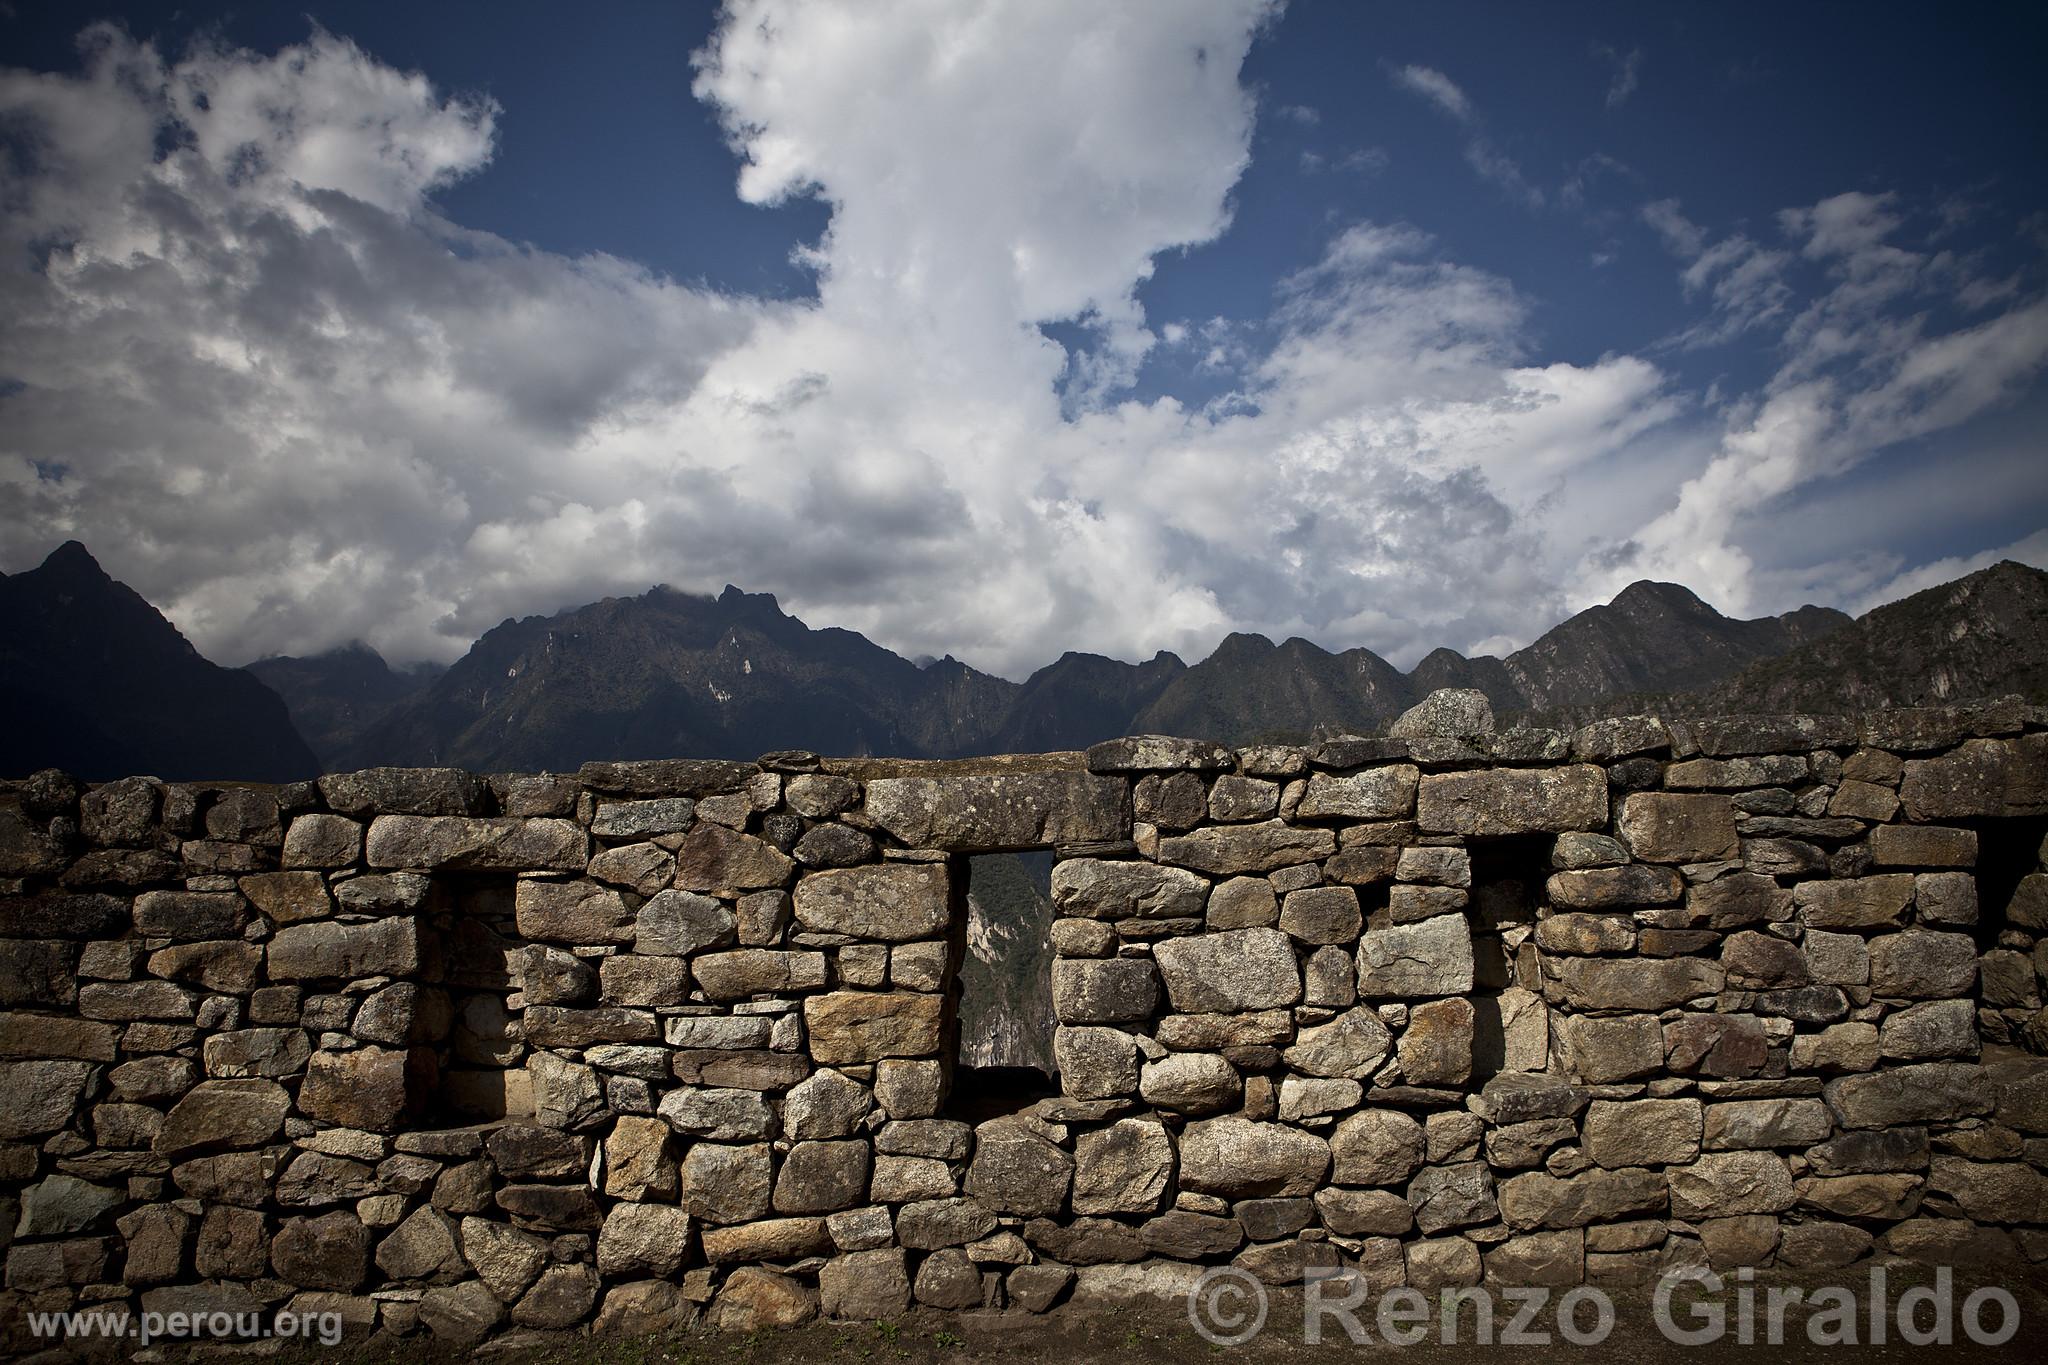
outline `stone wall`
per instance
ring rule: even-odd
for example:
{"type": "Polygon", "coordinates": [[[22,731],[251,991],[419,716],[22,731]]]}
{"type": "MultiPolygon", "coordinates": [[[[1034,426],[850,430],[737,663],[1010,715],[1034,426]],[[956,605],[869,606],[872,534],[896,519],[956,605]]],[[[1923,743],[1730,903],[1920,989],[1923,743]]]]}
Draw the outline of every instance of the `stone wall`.
{"type": "Polygon", "coordinates": [[[1275,1283],[1317,1266],[1356,1265],[1376,1284],[1642,1282],[1686,1262],[1824,1270],[1878,1255],[1990,1262],[2031,1277],[2048,1255],[2048,978],[2047,713],[2023,707],[1595,726],[1497,734],[1441,697],[1385,738],[1244,749],[1143,737],[1072,754],[931,764],[773,754],[758,762],[593,763],[571,778],[383,769],[282,788],[23,780],[0,821],[0,1181],[5,1329],[19,1348],[24,1311],[140,1297],[145,1306],[292,1307],[463,1343],[518,1329],[653,1328],[708,1311],[725,1325],[893,1316],[909,1303],[1040,1312],[1058,1301],[1184,1287],[1203,1265],[1234,1262],[1275,1283]],[[1052,847],[1058,1095],[962,1116],[950,1096],[968,854],[1052,847]]]}

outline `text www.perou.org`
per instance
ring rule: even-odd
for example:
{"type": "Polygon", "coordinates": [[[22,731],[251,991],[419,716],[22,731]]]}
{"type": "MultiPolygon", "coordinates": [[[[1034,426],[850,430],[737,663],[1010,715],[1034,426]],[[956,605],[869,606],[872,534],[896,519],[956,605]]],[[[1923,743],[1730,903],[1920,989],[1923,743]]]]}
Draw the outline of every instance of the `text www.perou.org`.
{"type": "Polygon", "coordinates": [[[304,1314],[282,1311],[267,1319],[261,1310],[217,1311],[136,1312],[126,1307],[59,1312],[32,1312],[26,1315],[31,1335],[39,1339],[132,1339],[144,1345],[160,1341],[220,1341],[303,1338],[331,1348],[342,1341],[343,1316],[334,1310],[304,1314]]]}

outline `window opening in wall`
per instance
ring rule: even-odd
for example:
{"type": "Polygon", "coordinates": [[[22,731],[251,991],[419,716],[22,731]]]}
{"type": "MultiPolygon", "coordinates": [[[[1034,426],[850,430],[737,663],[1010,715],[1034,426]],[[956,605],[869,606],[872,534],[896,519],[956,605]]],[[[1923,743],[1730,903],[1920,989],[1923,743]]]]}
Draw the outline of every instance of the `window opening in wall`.
{"type": "Polygon", "coordinates": [[[1506,1027],[1501,992],[1517,983],[1517,953],[1534,927],[1551,870],[1555,837],[1545,835],[1470,839],[1471,893],[1468,914],[1472,927],[1475,964],[1473,996],[1474,1021],[1472,1086],[1476,1087],[1506,1068],[1506,1027]]]}
{"type": "Polygon", "coordinates": [[[2043,840],[2048,837],[2048,817],[1995,819],[1972,823],[1979,837],[1975,882],[1978,907],[1975,935],[1979,954],[1979,1030],[1985,1044],[2015,1046],[2031,1053],[2048,1054],[2048,943],[2048,933],[2037,925],[2048,909],[2048,878],[2042,863],[2043,840]]]}
{"type": "Polygon", "coordinates": [[[1052,1046],[1054,1027],[1050,979],[1052,955],[1050,881],[1054,856],[1048,851],[978,856],[964,860],[967,884],[965,942],[960,965],[956,1067],[948,1111],[974,1123],[995,1115],[1019,1111],[1059,1091],[1052,1046]]]}
{"type": "Polygon", "coordinates": [[[522,955],[527,945],[517,932],[514,907],[515,876],[508,874],[435,874],[427,908],[431,939],[439,953],[442,987],[446,994],[446,1027],[435,1040],[441,1077],[428,1108],[432,1119],[454,1124],[530,1116],[533,1112],[521,1026],[522,955]]]}

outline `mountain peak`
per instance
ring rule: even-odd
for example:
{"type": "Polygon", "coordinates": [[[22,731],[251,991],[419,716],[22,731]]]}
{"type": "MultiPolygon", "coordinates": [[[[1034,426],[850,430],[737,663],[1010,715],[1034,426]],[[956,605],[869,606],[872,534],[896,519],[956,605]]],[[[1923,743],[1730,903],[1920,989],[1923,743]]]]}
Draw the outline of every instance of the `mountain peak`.
{"type": "Polygon", "coordinates": [[[1210,657],[1214,660],[1231,660],[1259,658],[1274,652],[1277,648],[1270,639],[1261,634],[1250,632],[1232,632],[1219,643],[1210,657]]]}
{"type": "Polygon", "coordinates": [[[113,581],[85,546],[76,540],[68,540],[51,552],[40,566],[40,571],[67,578],[109,583],[113,581]]]}
{"type": "Polygon", "coordinates": [[[1629,612],[1651,610],[1689,614],[1719,614],[1689,589],[1679,584],[1650,580],[1639,580],[1626,587],[1611,600],[1609,606],[1629,612]]]}
{"type": "Polygon", "coordinates": [[[777,596],[772,593],[749,593],[732,584],[727,584],[716,599],[717,605],[730,613],[746,613],[752,615],[775,617],[783,616],[777,596]]]}

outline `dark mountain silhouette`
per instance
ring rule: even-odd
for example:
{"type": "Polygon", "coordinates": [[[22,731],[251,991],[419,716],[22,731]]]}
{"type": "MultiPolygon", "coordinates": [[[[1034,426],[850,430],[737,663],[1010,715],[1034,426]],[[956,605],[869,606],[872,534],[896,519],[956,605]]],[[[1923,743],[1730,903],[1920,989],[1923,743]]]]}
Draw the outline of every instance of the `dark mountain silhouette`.
{"type": "Polygon", "coordinates": [[[498,625],[438,677],[396,670],[360,644],[308,659],[268,658],[241,672],[209,665],[140,597],[107,577],[75,543],[34,571],[0,580],[5,629],[6,772],[54,764],[92,775],[263,777],[378,764],[455,764],[477,770],[570,769],[587,760],[687,756],[750,758],[773,748],[928,757],[1072,749],[1121,734],[1154,731],[1246,742],[1374,732],[1435,687],[1479,687],[1502,715],[1558,724],[1624,711],[1837,710],[2048,691],[2048,574],[2008,563],[1874,611],[1859,621],[1816,607],[1747,622],[1726,618],[1677,585],[1638,582],[1504,659],[1436,650],[1405,675],[1363,648],[1333,654],[1303,640],[1234,634],[1194,667],[1165,652],[1140,665],[1071,652],[1018,685],[946,658],[917,665],[847,629],[812,629],[768,596],[728,588],[716,598],[661,589],[498,625]],[[283,720],[286,703],[320,763],[283,720]]]}
{"type": "Polygon", "coordinates": [[[485,634],[467,654],[427,688],[401,701],[359,737],[349,763],[449,763],[481,770],[573,768],[587,760],[668,756],[751,757],[776,748],[805,748],[835,754],[956,754],[972,752],[997,729],[1018,686],[946,659],[922,669],[850,630],[813,629],[781,611],[774,597],[729,587],[716,599],[657,588],[637,598],[612,598],[554,615],[506,621],[485,634]]]}
{"type": "Polygon", "coordinates": [[[1889,706],[1929,706],[2013,694],[2048,702],[2048,573],[2011,561],[1871,610],[1851,625],[1771,659],[1760,661],[1705,693],[1701,702],[1723,710],[1842,712],[1889,706]]]}
{"type": "Polygon", "coordinates": [[[1291,638],[1277,646],[1260,635],[1237,633],[1227,637],[1213,654],[1175,679],[1131,724],[1136,731],[1251,740],[1280,740],[1373,729],[1412,704],[1414,696],[1406,677],[1370,650],[1356,649],[1334,655],[1303,639],[1291,638]]]}
{"type": "Polygon", "coordinates": [[[16,776],[54,765],[95,781],[142,773],[173,780],[237,779],[283,781],[311,777],[321,764],[293,727],[283,700],[254,676],[206,661],[170,622],[133,590],[109,577],[82,544],[67,541],[34,570],[0,578],[0,771],[16,776]]]}
{"type": "Polygon", "coordinates": [[[1501,662],[1526,708],[1543,709],[1574,705],[1629,692],[1701,690],[1753,663],[1822,637],[1846,625],[1852,619],[1840,611],[1809,606],[1781,616],[1738,621],[1723,616],[1683,586],[1641,580],[1627,587],[1608,604],[1582,611],[1501,662]]]}
{"type": "Polygon", "coordinates": [[[364,728],[387,712],[396,702],[429,684],[443,670],[423,665],[394,671],[374,648],[359,640],[321,654],[308,657],[273,656],[245,666],[246,670],[284,698],[294,723],[324,767],[330,770],[351,750],[364,728]]]}
{"type": "Polygon", "coordinates": [[[1070,652],[1028,678],[1011,703],[1009,713],[993,743],[997,751],[1028,753],[1074,749],[1127,733],[1135,718],[1188,670],[1176,655],[1162,651],[1147,663],[1134,665],[1092,654],[1070,652]]]}

